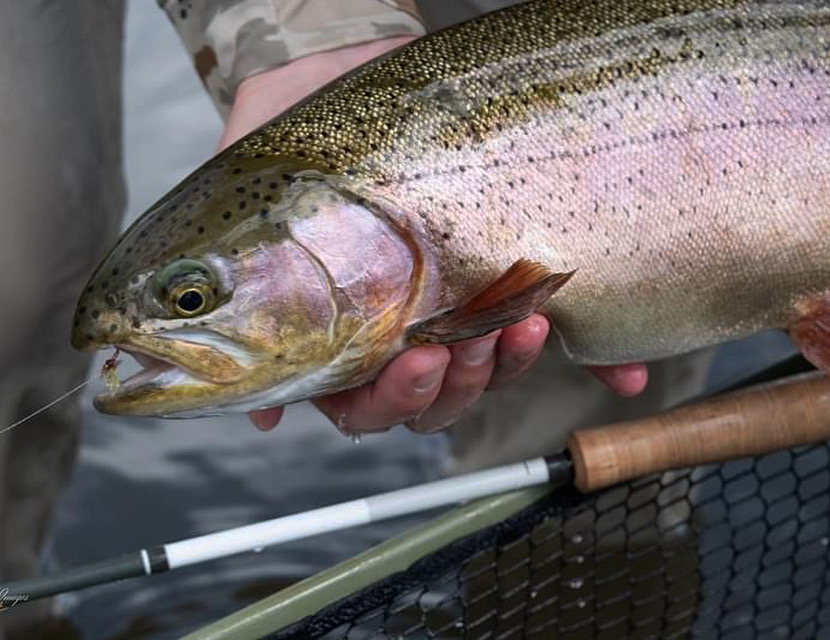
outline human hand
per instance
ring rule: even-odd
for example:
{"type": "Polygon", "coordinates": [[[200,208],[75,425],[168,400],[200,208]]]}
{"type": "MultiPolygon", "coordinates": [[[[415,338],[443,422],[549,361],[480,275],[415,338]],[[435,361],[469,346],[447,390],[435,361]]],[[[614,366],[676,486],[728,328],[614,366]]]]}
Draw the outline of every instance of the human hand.
{"type": "MultiPolygon", "coordinates": [[[[539,356],[550,331],[549,323],[542,315],[534,314],[526,320],[479,338],[450,346],[421,346],[410,348],[390,362],[375,381],[362,387],[315,399],[314,404],[346,433],[366,433],[383,431],[400,422],[418,433],[429,433],[449,426],[485,391],[511,382],[527,370],[539,356]]],[[[396,37],[316,54],[294,61],[282,67],[249,78],[240,85],[220,146],[223,148],[326,83],[368,60],[410,41],[410,37],[396,37]]],[[[637,395],[645,386],[648,377],[644,364],[588,368],[613,390],[622,395],[637,395]]],[[[276,426],[282,415],[282,406],[250,413],[250,419],[260,430],[268,430],[276,426]]]]}

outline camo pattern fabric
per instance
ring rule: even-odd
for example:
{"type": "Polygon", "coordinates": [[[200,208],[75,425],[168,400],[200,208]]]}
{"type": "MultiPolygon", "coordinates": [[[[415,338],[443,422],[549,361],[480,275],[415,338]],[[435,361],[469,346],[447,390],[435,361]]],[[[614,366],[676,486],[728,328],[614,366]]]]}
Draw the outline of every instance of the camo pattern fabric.
{"type": "Polygon", "coordinates": [[[228,115],[238,86],[245,78],[310,54],[383,38],[406,35],[422,35],[425,31],[416,9],[414,0],[351,0],[345,1],[319,0],[158,0],[159,4],[167,13],[192,57],[196,69],[211,98],[224,118],[228,115]]]}

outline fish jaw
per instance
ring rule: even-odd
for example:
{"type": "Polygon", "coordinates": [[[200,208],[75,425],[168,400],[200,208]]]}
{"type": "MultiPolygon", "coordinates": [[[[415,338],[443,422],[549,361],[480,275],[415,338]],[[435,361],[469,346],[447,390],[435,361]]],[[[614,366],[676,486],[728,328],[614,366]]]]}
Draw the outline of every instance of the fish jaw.
{"type": "Polygon", "coordinates": [[[116,387],[94,397],[94,405],[102,412],[112,414],[158,415],[162,412],[175,412],[181,407],[189,406],[200,398],[211,398],[217,400],[231,393],[240,393],[239,385],[249,385],[257,370],[259,357],[243,345],[213,332],[175,331],[159,336],[136,334],[129,336],[122,342],[112,346],[133,356],[143,367],[141,371],[121,382],[116,387]]]}
{"type": "MultiPolygon", "coordinates": [[[[192,349],[192,345],[176,341],[179,351],[165,344],[166,353],[174,355],[165,360],[155,357],[148,341],[139,352],[133,346],[117,345],[121,349],[137,357],[144,369],[113,388],[94,397],[93,402],[97,410],[107,414],[185,418],[247,412],[291,403],[361,385],[373,379],[385,363],[405,349],[400,319],[401,308],[393,307],[368,323],[344,327],[344,339],[336,341],[343,347],[324,346],[325,334],[317,332],[318,356],[296,355],[287,358],[277,353],[258,353],[256,362],[243,368],[244,374],[231,378],[227,372],[213,375],[211,380],[201,377],[179,355],[192,349]],[[281,361],[277,367],[273,365],[274,360],[281,361]]],[[[307,337],[303,342],[304,349],[315,352],[307,337]]],[[[223,357],[233,357],[225,351],[223,357]]]]}

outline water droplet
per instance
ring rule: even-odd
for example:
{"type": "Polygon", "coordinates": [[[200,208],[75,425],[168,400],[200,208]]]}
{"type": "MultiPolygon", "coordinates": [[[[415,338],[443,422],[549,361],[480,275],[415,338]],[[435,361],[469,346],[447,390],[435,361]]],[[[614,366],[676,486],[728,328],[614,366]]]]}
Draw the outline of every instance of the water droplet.
{"type": "Polygon", "coordinates": [[[253,553],[262,553],[264,549],[264,547],[257,547],[253,549],[253,553]]]}
{"type": "Polygon", "coordinates": [[[826,547],[829,543],[830,545],[830,538],[826,537],[822,537],[820,541],[822,545],[826,547]]]}
{"type": "Polygon", "coordinates": [[[458,620],[454,622],[453,626],[456,628],[463,628],[464,624],[463,621],[459,620],[458,620]]]}
{"type": "Polygon", "coordinates": [[[580,564],[584,563],[585,559],[584,556],[580,555],[576,555],[570,560],[576,564],[580,564]]]}
{"type": "Polygon", "coordinates": [[[569,587],[573,589],[578,589],[582,587],[585,581],[581,578],[574,578],[567,581],[566,584],[569,587]]]}
{"type": "Polygon", "coordinates": [[[584,599],[578,599],[575,604],[576,604],[577,608],[582,609],[586,607],[587,603],[584,599]]]}
{"type": "Polygon", "coordinates": [[[584,539],[582,535],[578,533],[576,535],[575,533],[571,539],[574,545],[575,544],[580,544],[582,543],[584,539]]]}
{"type": "Polygon", "coordinates": [[[360,445],[362,441],[362,437],[360,433],[355,433],[350,436],[352,444],[356,445],[360,445]]]}
{"type": "Polygon", "coordinates": [[[538,597],[538,593],[536,590],[532,590],[529,595],[530,599],[535,599],[538,597]]]}

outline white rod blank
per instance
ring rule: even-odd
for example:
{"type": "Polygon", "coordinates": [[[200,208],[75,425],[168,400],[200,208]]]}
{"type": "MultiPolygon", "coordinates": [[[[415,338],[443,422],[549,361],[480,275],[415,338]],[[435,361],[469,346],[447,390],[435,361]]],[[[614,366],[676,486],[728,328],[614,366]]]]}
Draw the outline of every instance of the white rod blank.
{"type": "Polygon", "coordinates": [[[445,479],[413,487],[278,518],[164,545],[170,570],[177,568],[277,544],[413,513],[548,482],[550,478],[547,464],[542,457],[536,459],[445,479]]]}

